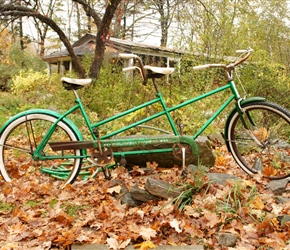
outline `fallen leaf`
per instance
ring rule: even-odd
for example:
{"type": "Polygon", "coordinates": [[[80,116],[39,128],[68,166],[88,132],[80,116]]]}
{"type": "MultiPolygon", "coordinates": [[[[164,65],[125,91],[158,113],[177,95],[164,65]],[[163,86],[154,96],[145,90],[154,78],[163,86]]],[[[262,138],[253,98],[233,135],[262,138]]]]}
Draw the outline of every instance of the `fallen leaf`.
{"type": "Polygon", "coordinates": [[[3,190],[2,188],[2,193],[3,191],[4,195],[7,195],[13,192],[11,191],[13,190],[10,183],[8,182],[7,181],[4,185],[3,190]]]}
{"type": "Polygon", "coordinates": [[[218,156],[215,161],[215,165],[218,166],[224,166],[226,164],[226,160],[224,156],[222,155],[220,156],[218,156]]]}
{"type": "Polygon", "coordinates": [[[107,189],[107,193],[111,193],[109,194],[115,193],[119,194],[121,190],[121,186],[119,185],[112,187],[107,189]]]}
{"type": "Polygon", "coordinates": [[[262,201],[259,196],[257,196],[251,201],[250,205],[252,208],[261,210],[264,209],[265,206],[264,205],[262,201]]]}
{"type": "Polygon", "coordinates": [[[112,237],[109,238],[107,238],[107,246],[108,244],[109,248],[111,248],[115,250],[123,249],[127,247],[130,244],[131,240],[132,239],[128,239],[124,241],[118,242],[118,240],[116,238],[112,237]]]}
{"type": "Polygon", "coordinates": [[[268,135],[267,129],[263,127],[262,127],[257,130],[253,131],[253,133],[257,139],[261,142],[263,142],[267,139],[268,135]]]}
{"type": "Polygon", "coordinates": [[[266,176],[274,176],[278,173],[277,172],[273,166],[264,166],[263,170],[263,174],[266,176]]]}
{"type": "Polygon", "coordinates": [[[121,244],[119,244],[119,249],[124,249],[125,248],[130,244],[131,240],[130,238],[126,240],[121,242],[121,244]]]}
{"type": "Polygon", "coordinates": [[[134,247],[135,248],[140,248],[140,250],[146,250],[150,248],[151,249],[155,248],[156,246],[150,241],[145,241],[139,244],[135,244],[134,247]]]}
{"type": "Polygon", "coordinates": [[[204,213],[204,217],[208,222],[207,221],[207,226],[210,228],[212,228],[220,222],[220,219],[216,214],[206,210],[204,210],[203,213],[204,213]]]}
{"type": "Polygon", "coordinates": [[[112,238],[107,238],[107,244],[109,247],[110,248],[111,248],[115,250],[117,250],[119,246],[119,244],[117,240],[118,239],[112,238]]]}
{"type": "Polygon", "coordinates": [[[146,227],[142,227],[140,232],[139,235],[143,237],[142,238],[146,240],[150,240],[151,238],[156,236],[157,232],[154,229],[146,227]]]}
{"type": "Polygon", "coordinates": [[[179,227],[180,222],[179,224],[178,220],[174,219],[171,221],[170,222],[170,226],[175,229],[176,232],[181,233],[182,231],[179,227]]]}

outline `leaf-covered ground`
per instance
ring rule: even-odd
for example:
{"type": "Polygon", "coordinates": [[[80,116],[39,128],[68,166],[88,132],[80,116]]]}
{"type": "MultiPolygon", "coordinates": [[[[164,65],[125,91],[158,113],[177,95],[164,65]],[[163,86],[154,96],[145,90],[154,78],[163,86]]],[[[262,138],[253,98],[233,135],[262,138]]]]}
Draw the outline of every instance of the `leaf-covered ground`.
{"type": "MultiPolygon", "coordinates": [[[[178,204],[161,199],[148,202],[136,207],[130,207],[120,203],[122,186],[129,190],[134,184],[143,187],[148,176],[141,170],[135,167],[132,175],[126,169],[121,167],[112,171],[112,180],[105,180],[101,173],[94,179],[86,181],[78,180],[73,184],[62,188],[62,182],[37,172],[28,174],[24,177],[11,183],[6,183],[0,179],[0,243],[1,249],[64,249],[72,244],[81,243],[91,243],[106,244],[113,249],[121,249],[130,244],[139,244],[145,242],[156,245],[172,244],[179,245],[199,244],[204,246],[208,249],[229,249],[219,245],[217,233],[226,232],[239,236],[234,249],[290,249],[290,222],[281,222],[282,215],[290,215],[290,202],[278,203],[274,195],[267,188],[268,181],[259,177],[251,178],[242,172],[231,159],[222,147],[217,153],[216,166],[209,171],[216,172],[229,173],[242,178],[240,182],[228,181],[226,185],[215,184],[208,181],[206,175],[199,174],[195,176],[190,174],[183,180],[181,176],[181,169],[177,166],[167,169],[160,169],[155,163],[147,165],[153,170],[149,178],[155,178],[182,185],[186,184],[188,189],[189,199],[179,200],[178,204]]],[[[283,194],[284,198],[289,198],[289,194],[287,189],[283,194]]]]}

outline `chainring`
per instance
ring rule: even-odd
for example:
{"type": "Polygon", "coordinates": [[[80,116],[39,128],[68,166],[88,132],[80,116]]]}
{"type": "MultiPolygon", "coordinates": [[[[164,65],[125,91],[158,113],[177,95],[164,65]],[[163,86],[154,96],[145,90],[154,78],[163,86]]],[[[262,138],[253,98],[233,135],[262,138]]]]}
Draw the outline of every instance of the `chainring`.
{"type": "Polygon", "coordinates": [[[113,155],[113,151],[109,148],[104,148],[103,147],[102,152],[98,151],[95,147],[92,152],[92,157],[95,163],[100,166],[104,166],[110,164],[114,159],[113,155]]]}

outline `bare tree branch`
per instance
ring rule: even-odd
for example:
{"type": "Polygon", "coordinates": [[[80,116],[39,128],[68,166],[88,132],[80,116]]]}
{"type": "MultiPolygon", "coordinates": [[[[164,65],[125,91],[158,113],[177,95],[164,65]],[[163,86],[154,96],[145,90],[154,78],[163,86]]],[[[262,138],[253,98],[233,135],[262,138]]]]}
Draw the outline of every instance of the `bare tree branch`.
{"type": "Polygon", "coordinates": [[[85,11],[87,16],[92,17],[94,20],[94,22],[96,25],[98,29],[101,25],[102,20],[101,19],[98,14],[86,1],[80,0],[72,0],[72,1],[77,3],[81,5],[82,5],[82,6],[85,11]]]}
{"type": "Polygon", "coordinates": [[[212,12],[210,12],[206,6],[201,0],[197,0],[203,7],[209,15],[211,15],[216,21],[219,27],[219,23],[215,16],[212,12]]]}

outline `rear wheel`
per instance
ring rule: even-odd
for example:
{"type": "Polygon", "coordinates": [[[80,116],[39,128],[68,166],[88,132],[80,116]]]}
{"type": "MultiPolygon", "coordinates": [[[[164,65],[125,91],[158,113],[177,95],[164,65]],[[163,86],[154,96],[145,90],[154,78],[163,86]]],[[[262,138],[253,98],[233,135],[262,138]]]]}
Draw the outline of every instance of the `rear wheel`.
{"type": "MultiPolygon", "coordinates": [[[[38,146],[57,118],[48,114],[34,113],[36,114],[27,114],[16,119],[9,124],[7,126],[2,133],[0,139],[0,168],[1,174],[5,181],[9,182],[14,178],[19,178],[24,175],[43,168],[52,170],[57,169],[62,169],[63,171],[59,172],[58,177],[64,180],[64,184],[73,183],[81,169],[82,159],[77,157],[82,155],[81,150],[77,150],[53,151],[47,143],[41,151],[41,155],[46,160],[40,160],[34,159],[33,154],[38,146]]],[[[62,121],[58,123],[58,125],[48,141],[77,141],[78,137],[74,131],[69,125],[62,121]]]]}
{"type": "Polygon", "coordinates": [[[245,128],[237,111],[233,113],[229,119],[227,134],[229,148],[235,160],[243,170],[249,174],[256,174],[260,172],[266,177],[273,179],[281,179],[290,176],[290,112],[274,103],[266,102],[256,102],[243,105],[244,114],[243,115],[247,128],[245,128]]]}

